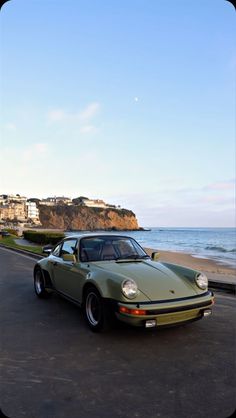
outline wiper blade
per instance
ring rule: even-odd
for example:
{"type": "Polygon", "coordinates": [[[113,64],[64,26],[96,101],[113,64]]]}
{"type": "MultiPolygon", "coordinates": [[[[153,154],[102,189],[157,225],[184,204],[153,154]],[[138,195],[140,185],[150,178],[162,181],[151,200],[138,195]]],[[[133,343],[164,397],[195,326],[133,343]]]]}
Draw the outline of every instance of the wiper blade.
{"type": "Polygon", "coordinates": [[[131,260],[129,261],[136,260],[140,260],[148,258],[151,258],[147,255],[140,256],[138,255],[132,255],[128,256],[118,257],[114,260],[118,261],[122,260],[126,261],[124,260],[131,260]]]}
{"type": "Polygon", "coordinates": [[[137,255],[133,255],[135,256],[130,256],[126,258],[132,259],[136,259],[134,260],[138,259],[142,259],[151,258],[147,255],[142,255],[144,256],[137,255]]]}

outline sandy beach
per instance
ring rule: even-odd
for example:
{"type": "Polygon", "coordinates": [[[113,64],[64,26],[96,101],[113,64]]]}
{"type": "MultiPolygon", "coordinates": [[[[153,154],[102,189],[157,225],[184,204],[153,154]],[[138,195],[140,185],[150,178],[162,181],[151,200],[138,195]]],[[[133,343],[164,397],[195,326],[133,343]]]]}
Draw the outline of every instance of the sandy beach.
{"type": "Polygon", "coordinates": [[[154,251],[158,251],[160,254],[159,262],[167,262],[181,265],[198,270],[203,272],[207,275],[209,279],[226,282],[236,283],[236,271],[234,268],[213,260],[209,259],[193,257],[192,255],[184,253],[179,252],[175,252],[154,250],[149,248],[145,248],[145,249],[149,255],[154,251]]]}

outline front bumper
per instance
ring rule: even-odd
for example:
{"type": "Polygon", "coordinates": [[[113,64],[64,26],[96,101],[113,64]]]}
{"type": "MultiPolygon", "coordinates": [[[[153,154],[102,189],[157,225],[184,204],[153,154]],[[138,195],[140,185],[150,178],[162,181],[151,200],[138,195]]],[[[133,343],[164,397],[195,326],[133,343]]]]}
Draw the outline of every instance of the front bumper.
{"type": "Polygon", "coordinates": [[[127,303],[119,302],[117,303],[116,316],[119,320],[135,326],[143,327],[164,326],[184,323],[200,319],[204,316],[211,313],[211,308],[214,303],[214,296],[212,292],[208,291],[201,295],[197,295],[189,298],[182,298],[165,301],[156,301],[148,303],[127,303]]]}

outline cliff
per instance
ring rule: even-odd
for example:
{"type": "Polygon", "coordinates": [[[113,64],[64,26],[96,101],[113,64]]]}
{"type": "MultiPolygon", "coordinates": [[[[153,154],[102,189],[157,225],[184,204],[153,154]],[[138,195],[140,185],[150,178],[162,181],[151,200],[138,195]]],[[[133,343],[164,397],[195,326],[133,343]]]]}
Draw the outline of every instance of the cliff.
{"type": "Polygon", "coordinates": [[[90,207],[73,205],[69,206],[65,205],[48,206],[44,205],[39,205],[39,218],[41,223],[44,228],[53,228],[67,230],[69,229],[74,230],[91,230],[106,229],[129,230],[135,230],[139,229],[138,223],[135,215],[132,211],[124,209],[118,209],[90,207]]]}

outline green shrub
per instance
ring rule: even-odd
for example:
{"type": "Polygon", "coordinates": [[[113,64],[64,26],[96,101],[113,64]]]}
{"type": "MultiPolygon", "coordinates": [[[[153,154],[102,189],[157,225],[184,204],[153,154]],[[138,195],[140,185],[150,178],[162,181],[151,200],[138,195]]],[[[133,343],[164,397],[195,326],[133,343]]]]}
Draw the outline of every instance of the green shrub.
{"type": "Polygon", "coordinates": [[[64,238],[66,236],[62,233],[44,232],[34,231],[30,231],[28,230],[23,232],[24,238],[28,240],[29,241],[42,245],[49,244],[55,245],[56,244],[64,238]]]}
{"type": "Polygon", "coordinates": [[[5,228],[4,231],[8,231],[7,232],[12,235],[18,236],[18,234],[17,230],[10,228],[5,228]]]}

